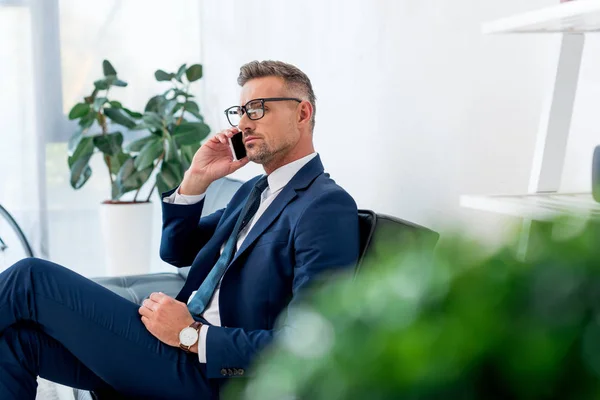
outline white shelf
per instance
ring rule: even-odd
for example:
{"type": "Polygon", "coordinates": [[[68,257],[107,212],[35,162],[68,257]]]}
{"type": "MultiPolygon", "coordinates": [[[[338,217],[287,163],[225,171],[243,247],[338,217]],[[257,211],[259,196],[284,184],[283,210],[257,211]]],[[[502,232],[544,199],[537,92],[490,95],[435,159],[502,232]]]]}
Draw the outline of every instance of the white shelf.
{"type": "Polygon", "coordinates": [[[501,19],[483,24],[482,30],[484,34],[515,33],[577,33],[600,32],[600,0],[575,0],[573,1],[559,4],[554,6],[501,19]]]}
{"type": "Polygon", "coordinates": [[[600,219],[600,203],[595,202],[590,193],[550,193],[548,194],[508,195],[485,196],[465,195],[461,196],[460,201],[461,206],[473,209],[498,213],[507,215],[535,220],[547,220],[557,216],[566,214],[583,217],[590,217],[596,219],[600,219]]]}

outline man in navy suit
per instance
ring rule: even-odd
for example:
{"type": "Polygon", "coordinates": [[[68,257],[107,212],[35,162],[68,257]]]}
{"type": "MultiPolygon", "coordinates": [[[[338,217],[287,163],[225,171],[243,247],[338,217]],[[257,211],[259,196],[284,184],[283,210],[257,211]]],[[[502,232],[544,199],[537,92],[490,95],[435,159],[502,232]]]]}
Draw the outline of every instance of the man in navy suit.
{"type": "Polygon", "coordinates": [[[70,386],[102,393],[118,393],[132,398],[157,399],[192,399],[217,398],[221,386],[231,377],[244,377],[256,354],[271,342],[277,332],[294,327],[293,313],[287,313],[299,300],[306,289],[336,270],[354,266],[358,256],[359,240],[357,207],[352,198],[327,175],[313,145],[315,98],[310,81],[304,73],[292,65],[273,61],[254,62],[242,66],[238,80],[242,88],[240,105],[226,109],[226,116],[233,127],[212,137],[197,152],[179,188],[163,195],[163,228],[160,256],[177,267],[192,266],[188,278],[176,299],[161,293],[153,293],[140,306],[61,266],[40,259],[24,259],[0,274],[0,399],[31,399],[35,397],[37,376],[70,386]],[[261,164],[266,173],[245,183],[235,194],[226,208],[200,219],[205,191],[210,183],[243,167],[250,161],[261,164]],[[248,157],[233,161],[229,140],[241,134],[248,157]]]}

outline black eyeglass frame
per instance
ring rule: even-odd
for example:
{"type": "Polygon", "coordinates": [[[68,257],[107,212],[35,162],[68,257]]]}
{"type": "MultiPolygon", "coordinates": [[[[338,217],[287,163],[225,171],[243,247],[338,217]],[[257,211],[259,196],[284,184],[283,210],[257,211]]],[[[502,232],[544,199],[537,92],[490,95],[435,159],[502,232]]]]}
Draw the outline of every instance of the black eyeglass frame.
{"type": "Polygon", "coordinates": [[[238,127],[232,123],[229,118],[229,111],[233,109],[240,109],[242,113],[241,112],[240,120],[244,114],[247,114],[248,118],[254,121],[259,120],[264,117],[265,113],[264,112],[264,103],[270,101],[295,101],[301,104],[302,100],[301,99],[288,97],[276,97],[272,98],[259,98],[250,100],[242,106],[234,106],[227,108],[224,112],[231,126],[238,127]],[[253,118],[247,113],[246,106],[251,103],[257,101],[261,102],[262,115],[257,118],[253,118]]]}

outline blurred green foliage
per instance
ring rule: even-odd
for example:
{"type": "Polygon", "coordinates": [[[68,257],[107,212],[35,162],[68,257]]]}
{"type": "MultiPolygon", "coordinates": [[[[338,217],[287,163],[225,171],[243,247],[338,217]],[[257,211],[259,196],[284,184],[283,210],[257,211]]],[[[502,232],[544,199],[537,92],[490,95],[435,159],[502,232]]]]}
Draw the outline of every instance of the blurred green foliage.
{"type": "Polygon", "coordinates": [[[458,235],[443,239],[433,257],[426,252],[389,250],[387,262],[365,266],[356,280],[349,276],[317,291],[305,305],[290,312],[288,320],[293,320],[295,329],[287,331],[267,350],[254,369],[255,377],[247,380],[237,380],[230,385],[227,398],[253,399],[370,399],[600,399],[600,230],[597,222],[588,222],[581,227],[576,220],[560,219],[540,229],[533,248],[525,260],[519,258],[512,243],[491,254],[486,254],[481,246],[458,235]]]}

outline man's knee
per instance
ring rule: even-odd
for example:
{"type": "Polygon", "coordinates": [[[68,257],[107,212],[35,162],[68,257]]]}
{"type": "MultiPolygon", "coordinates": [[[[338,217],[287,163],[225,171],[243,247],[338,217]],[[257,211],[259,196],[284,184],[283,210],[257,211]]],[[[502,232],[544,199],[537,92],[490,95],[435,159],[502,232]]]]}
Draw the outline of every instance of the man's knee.
{"type": "Polygon", "coordinates": [[[44,264],[45,260],[33,257],[24,258],[17,262],[12,265],[9,269],[10,270],[20,271],[29,270],[40,268],[40,266],[44,264]]]}
{"type": "Polygon", "coordinates": [[[33,257],[28,257],[30,258],[25,258],[17,262],[10,267],[6,270],[19,275],[24,275],[32,277],[37,273],[47,270],[53,266],[53,264],[45,260],[33,257]]]}

